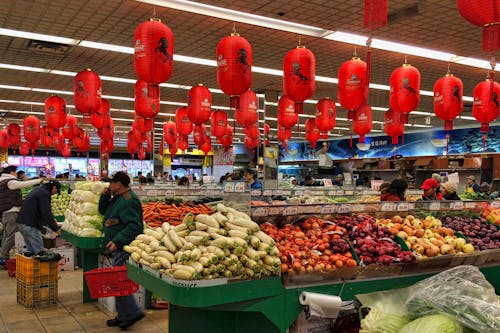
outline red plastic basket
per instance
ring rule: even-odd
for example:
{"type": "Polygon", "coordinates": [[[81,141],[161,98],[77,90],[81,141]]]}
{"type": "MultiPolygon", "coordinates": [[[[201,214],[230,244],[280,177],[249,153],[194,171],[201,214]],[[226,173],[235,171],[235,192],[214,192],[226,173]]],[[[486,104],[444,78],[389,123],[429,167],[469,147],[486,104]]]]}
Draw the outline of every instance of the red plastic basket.
{"type": "Polygon", "coordinates": [[[16,277],[16,259],[8,259],[5,261],[7,268],[9,278],[10,277],[16,277]]]}
{"type": "Polygon", "coordinates": [[[85,272],[84,274],[90,294],[91,298],[98,298],[116,296],[127,296],[133,294],[139,289],[139,285],[128,278],[126,266],[116,266],[118,267],[103,268],[99,268],[85,272]]]}

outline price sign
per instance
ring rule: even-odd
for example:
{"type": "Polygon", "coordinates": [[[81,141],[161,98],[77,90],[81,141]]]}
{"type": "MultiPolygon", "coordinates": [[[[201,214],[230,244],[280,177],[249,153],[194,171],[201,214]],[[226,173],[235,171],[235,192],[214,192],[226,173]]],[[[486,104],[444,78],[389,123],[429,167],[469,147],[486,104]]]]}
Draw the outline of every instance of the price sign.
{"type": "Polygon", "coordinates": [[[328,178],[324,178],[323,181],[324,187],[332,187],[333,185],[332,180],[328,178]]]}
{"type": "Polygon", "coordinates": [[[282,191],[282,194],[280,195],[287,196],[291,196],[292,192],[288,190],[286,191],[282,191]]]}
{"type": "Polygon", "coordinates": [[[146,190],[146,195],[149,196],[154,197],[159,196],[159,192],[156,190],[148,190],[147,192],[146,190]]]}
{"type": "Polygon", "coordinates": [[[500,201],[493,201],[490,203],[491,207],[496,209],[500,208],[500,201]]]}
{"type": "Polygon", "coordinates": [[[338,213],[350,213],[352,210],[352,206],[349,204],[341,204],[343,205],[339,205],[338,209],[338,213]]]}
{"type": "Polygon", "coordinates": [[[463,202],[461,201],[455,201],[457,202],[452,202],[451,205],[451,209],[456,210],[462,210],[464,206],[463,202]]]}
{"type": "Polygon", "coordinates": [[[409,203],[405,202],[400,202],[397,206],[397,211],[401,212],[404,211],[405,211],[405,212],[409,210],[409,203]]]}
{"type": "Polygon", "coordinates": [[[302,196],[303,195],[303,191],[301,190],[296,190],[294,193],[295,196],[302,196]]]}
{"type": "Polygon", "coordinates": [[[414,210],[415,208],[415,203],[408,203],[408,210],[414,210]]]}
{"type": "Polygon", "coordinates": [[[363,212],[365,209],[365,205],[361,204],[354,204],[352,207],[352,211],[355,212],[363,212]]]}
{"type": "Polygon", "coordinates": [[[336,195],[336,191],[331,190],[333,191],[328,191],[328,196],[335,196],[336,195]]]}
{"type": "Polygon", "coordinates": [[[261,196],[261,190],[257,190],[259,189],[255,190],[252,190],[251,193],[252,196],[261,196]]]}
{"type": "Polygon", "coordinates": [[[235,192],[240,193],[241,193],[245,192],[246,188],[246,187],[244,182],[237,182],[235,185],[235,192]]]}
{"type": "Polygon", "coordinates": [[[269,207],[268,215],[271,216],[282,215],[283,211],[284,211],[284,207],[269,207]]]}
{"type": "Polygon", "coordinates": [[[391,212],[396,211],[397,207],[397,204],[393,202],[384,202],[382,203],[381,204],[381,211],[386,211],[391,212]]]}
{"type": "Polygon", "coordinates": [[[320,213],[323,214],[332,214],[336,212],[338,207],[335,205],[325,205],[321,208],[320,213]]]}
{"type": "Polygon", "coordinates": [[[257,207],[252,209],[252,216],[258,217],[267,216],[269,215],[269,207],[257,207]]]}
{"type": "Polygon", "coordinates": [[[274,193],[274,195],[279,196],[281,196],[282,195],[282,191],[280,190],[275,190],[274,193]]]}
{"type": "Polygon", "coordinates": [[[352,190],[346,190],[344,194],[348,196],[353,195],[354,195],[354,191],[352,190]]]}
{"type": "Polygon", "coordinates": [[[226,182],[224,185],[224,191],[227,192],[234,192],[235,190],[235,183],[231,182],[226,182]]]}
{"type": "Polygon", "coordinates": [[[303,194],[304,195],[311,195],[311,191],[309,190],[305,190],[303,194]]]}
{"type": "Polygon", "coordinates": [[[283,213],[284,216],[295,215],[298,213],[298,207],[296,206],[288,206],[284,208],[283,213]]]}
{"type": "Polygon", "coordinates": [[[272,196],[272,190],[264,190],[263,192],[263,196],[272,196]]]}
{"type": "Polygon", "coordinates": [[[468,209],[475,209],[475,205],[476,206],[474,202],[465,202],[465,208],[468,209]]]}
{"type": "Polygon", "coordinates": [[[440,202],[433,202],[429,204],[429,210],[433,211],[437,211],[440,210],[441,207],[440,202]]]}
{"type": "Polygon", "coordinates": [[[337,190],[336,193],[337,196],[340,196],[344,195],[344,191],[342,190],[337,190]]]}

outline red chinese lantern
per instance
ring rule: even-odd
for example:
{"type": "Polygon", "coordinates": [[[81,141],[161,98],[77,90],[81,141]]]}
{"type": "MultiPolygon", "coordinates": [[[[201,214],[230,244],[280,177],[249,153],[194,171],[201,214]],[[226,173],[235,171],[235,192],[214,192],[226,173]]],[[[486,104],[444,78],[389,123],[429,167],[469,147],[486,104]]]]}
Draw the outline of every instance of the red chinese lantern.
{"type": "Polygon", "coordinates": [[[372,127],[372,108],[368,105],[364,105],[357,109],[354,115],[353,122],[353,131],[359,135],[359,143],[365,143],[365,135],[371,131],[372,127]]]}
{"type": "Polygon", "coordinates": [[[253,124],[249,126],[248,126],[243,129],[243,133],[248,137],[255,139],[259,138],[260,134],[260,131],[257,124],[253,124]]]}
{"type": "Polygon", "coordinates": [[[258,100],[257,95],[253,91],[249,89],[240,96],[239,104],[239,108],[235,109],[235,118],[238,123],[243,127],[245,127],[255,123],[258,121],[258,100]]]}
{"type": "Polygon", "coordinates": [[[367,78],[367,63],[356,57],[343,63],[339,69],[338,76],[338,99],[341,106],[348,110],[348,119],[352,119],[353,113],[354,110],[367,103],[369,90],[369,86],[367,78]]]}
{"type": "Polygon", "coordinates": [[[336,124],[336,107],[335,103],[332,99],[328,98],[322,98],[317,102],[316,109],[316,114],[315,125],[322,134],[323,138],[326,139],[328,138],[328,132],[334,128],[336,124]]]}
{"type": "Polygon", "coordinates": [[[60,128],[64,126],[66,122],[66,103],[64,99],[55,95],[50,97],[45,100],[45,108],[44,106],[45,114],[45,118],[47,125],[52,128],[60,128]]]}
{"type": "Polygon", "coordinates": [[[78,135],[78,121],[76,117],[71,115],[67,115],[66,119],[66,123],[63,128],[62,131],[64,138],[71,140],[78,135]]]}
{"type": "Polygon", "coordinates": [[[385,112],[384,117],[384,127],[385,131],[392,139],[392,144],[398,144],[398,137],[404,135],[404,124],[400,120],[400,116],[401,114],[390,109],[385,112]]]}
{"type": "Polygon", "coordinates": [[[169,145],[169,151],[171,156],[174,157],[178,151],[177,145],[175,144],[171,144],[173,145],[169,145]]]}
{"type": "Polygon", "coordinates": [[[364,0],[364,27],[370,29],[377,29],[383,27],[387,24],[388,8],[388,0],[364,0]]]}
{"type": "Polygon", "coordinates": [[[500,49],[500,3],[496,0],[457,0],[457,7],[459,12],[466,20],[475,25],[483,28],[482,39],[482,46],[484,51],[495,51],[500,49]]]}
{"type": "Polygon", "coordinates": [[[109,154],[113,151],[114,147],[114,143],[113,140],[102,140],[100,146],[101,155],[102,154],[109,154]]]}
{"type": "Polygon", "coordinates": [[[98,133],[99,137],[103,140],[109,141],[113,141],[114,133],[114,121],[110,116],[108,119],[104,121],[104,127],[100,129],[98,129],[98,133]]]}
{"type": "Polygon", "coordinates": [[[295,102],[287,97],[282,95],[278,103],[278,124],[286,128],[291,128],[297,124],[299,119],[299,115],[295,111],[295,102]]]}
{"type": "Polygon", "coordinates": [[[6,129],[1,129],[0,132],[0,149],[6,149],[9,147],[8,134],[8,130],[6,129]]]}
{"type": "Polygon", "coordinates": [[[193,124],[189,118],[188,114],[188,110],[187,107],[182,107],[176,110],[176,118],[177,132],[182,135],[187,136],[192,132],[193,128],[193,124]]]}
{"type": "Polygon", "coordinates": [[[143,145],[140,145],[138,149],[138,159],[140,160],[144,160],[146,157],[146,153],[145,149],[143,145]]]}
{"type": "Polygon", "coordinates": [[[76,148],[80,149],[83,147],[85,147],[87,140],[89,140],[88,134],[81,128],[78,128],[78,134],[73,140],[73,144],[76,148]]]}
{"type": "Polygon", "coordinates": [[[229,36],[225,37],[218,43],[216,51],[217,71],[217,81],[220,88],[223,92],[231,97],[230,104],[230,108],[237,108],[239,99],[237,95],[241,95],[250,88],[252,80],[252,48],[248,41],[237,33],[233,33],[229,36]]]}
{"type": "Polygon", "coordinates": [[[88,135],[89,134],[85,134],[85,135],[82,140],[78,147],[77,147],[80,152],[85,153],[90,149],[90,139],[88,135]]]}
{"type": "Polygon", "coordinates": [[[463,109],[463,84],[461,80],[451,74],[447,74],[436,81],[434,85],[434,111],[437,117],[444,121],[444,128],[447,132],[453,129],[453,119],[460,115],[463,109]]]}
{"type": "Polygon", "coordinates": [[[65,139],[64,138],[61,134],[54,136],[53,141],[54,148],[59,151],[61,151],[64,147],[65,143],[65,139]]]}
{"type": "Polygon", "coordinates": [[[135,139],[133,131],[129,131],[127,135],[128,136],[127,147],[127,151],[132,155],[136,153],[139,148],[139,144],[135,139]]]}
{"type": "Polygon", "coordinates": [[[161,140],[159,145],[159,149],[158,154],[162,156],[163,158],[164,152],[164,142],[165,141],[161,140]]]}
{"type": "Polygon", "coordinates": [[[91,114],[90,119],[91,124],[97,129],[103,128],[110,117],[109,115],[110,109],[110,105],[109,101],[103,98],[101,100],[101,104],[99,110],[95,113],[91,114]]]}
{"type": "Polygon", "coordinates": [[[187,150],[189,148],[188,137],[189,136],[179,135],[178,139],[178,143],[177,144],[179,149],[181,149],[183,151],[187,150]]]}
{"type": "Polygon", "coordinates": [[[227,113],[221,110],[217,110],[211,113],[211,126],[210,130],[212,135],[218,138],[224,135],[226,131],[227,121],[227,113]]]}
{"type": "Polygon", "coordinates": [[[207,136],[203,143],[199,146],[200,150],[204,152],[206,156],[212,149],[211,140],[211,138],[207,136]]]}
{"type": "Polygon", "coordinates": [[[405,63],[393,71],[390,78],[390,105],[393,110],[402,113],[401,120],[404,124],[408,124],[408,117],[410,112],[416,109],[420,101],[420,73],[417,68],[405,63]]]}
{"type": "Polygon", "coordinates": [[[134,128],[132,129],[132,133],[134,140],[138,143],[143,143],[147,138],[147,132],[140,132],[136,129],[134,128]]]}
{"type": "Polygon", "coordinates": [[[201,146],[201,145],[208,137],[206,134],[206,127],[203,123],[203,125],[196,125],[193,131],[193,138],[194,142],[197,146],[201,146]]]}
{"type": "Polygon", "coordinates": [[[320,137],[320,131],[316,126],[316,121],[314,118],[310,118],[306,120],[305,125],[306,132],[305,134],[306,140],[310,142],[310,144],[311,148],[315,148],[316,144],[320,137]]]}
{"type": "Polygon", "coordinates": [[[232,137],[233,131],[233,127],[229,126],[227,126],[225,135],[219,138],[219,142],[226,150],[230,148],[232,144],[233,140],[233,135],[232,137]]]}
{"type": "Polygon", "coordinates": [[[21,127],[17,124],[10,124],[7,126],[8,136],[8,142],[9,146],[18,146],[21,140],[21,127]]]}
{"type": "Polygon", "coordinates": [[[30,143],[25,141],[24,141],[20,143],[19,147],[19,151],[22,156],[25,156],[29,154],[30,147],[30,143]]]}
{"type": "Polygon", "coordinates": [[[40,140],[41,144],[47,148],[48,148],[53,144],[53,140],[56,136],[60,135],[59,134],[58,130],[56,130],[47,126],[43,126],[40,130],[40,140]]]}
{"type": "Polygon", "coordinates": [[[149,84],[145,81],[139,80],[135,84],[134,89],[135,97],[134,108],[137,115],[144,118],[152,118],[156,117],[160,110],[160,90],[158,85],[149,84]]]}
{"type": "Polygon", "coordinates": [[[65,144],[61,151],[61,155],[66,158],[70,157],[71,155],[71,150],[69,145],[67,144],[65,144]]]}
{"type": "Polygon", "coordinates": [[[168,143],[169,145],[173,145],[176,143],[177,139],[177,130],[176,125],[177,124],[172,121],[167,121],[169,122],[164,123],[163,127],[164,137],[164,141],[168,143]]]}
{"type": "Polygon", "coordinates": [[[101,99],[101,80],[97,74],[89,68],[80,72],[75,76],[74,81],[74,104],[76,109],[84,115],[89,115],[98,111],[100,107],[101,99]]]}
{"type": "Polygon", "coordinates": [[[147,146],[147,151],[148,153],[152,153],[154,149],[154,139],[153,132],[150,132],[148,136],[146,142],[147,146]]]}
{"type": "Polygon", "coordinates": [[[285,95],[296,102],[295,111],[298,113],[303,113],[303,102],[314,94],[315,90],[315,71],[316,63],[315,58],[312,52],[303,46],[298,46],[294,49],[289,51],[284,58],[283,69],[284,80],[283,83],[283,90],[285,95]]]}
{"type": "Polygon", "coordinates": [[[211,112],[212,99],[212,95],[207,87],[200,84],[191,88],[188,95],[189,100],[188,105],[188,116],[192,123],[196,125],[200,125],[205,123],[209,120],[211,112]]]}
{"type": "Polygon", "coordinates": [[[40,136],[40,121],[37,117],[33,116],[28,116],[23,120],[24,138],[29,142],[34,142],[39,140],[40,136]]]}
{"type": "Polygon", "coordinates": [[[165,82],[171,77],[173,68],[174,40],[173,34],[169,27],[162,23],[160,19],[152,18],[150,20],[142,23],[136,28],[134,35],[134,69],[138,78],[151,84],[159,84],[165,82]]]}
{"type": "Polygon", "coordinates": [[[144,133],[148,132],[152,130],[154,126],[154,119],[151,118],[147,119],[136,115],[133,123],[132,124],[132,128],[138,131],[139,132],[144,133]]]}
{"type": "Polygon", "coordinates": [[[291,137],[292,133],[291,129],[283,127],[278,125],[278,140],[282,142],[284,145],[291,137]]]}
{"type": "Polygon", "coordinates": [[[498,118],[500,111],[500,84],[489,79],[487,79],[475,86],[473,93],[473,101],[472,114],[481,125],[480,131],[485,133],[489,131],[489,123],[498,118]]]}
{"type": "Polygon", "coordinates": [[[264,135],[267,136],[268,136],[270,131],[270,127],[269,124],[265,123],[264,126],[264,135]]]}
{"type": "Polygon", "coordinates": [[[245,137],[244,144],[247,148],[252,149],[253,149],[260,145],[260,140],[257,138],[245,137]]]}

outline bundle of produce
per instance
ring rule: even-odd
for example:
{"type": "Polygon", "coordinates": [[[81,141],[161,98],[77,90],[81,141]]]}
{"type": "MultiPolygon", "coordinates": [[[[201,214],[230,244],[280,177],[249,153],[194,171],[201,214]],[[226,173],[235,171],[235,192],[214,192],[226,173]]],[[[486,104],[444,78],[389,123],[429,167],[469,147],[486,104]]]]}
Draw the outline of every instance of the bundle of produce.
{"type": "Polygon", "coordinates": [[[152,227],[159,227],[166,222],[174,226],[178,225],[182,222],[185,215],[189,213],[196,214],[214,214],[214,209],[204,204],[195,204],[190,202],[186,202],[177,204],[169,204],[162,202],[150,202],[142,204],[143,212],[143,219],[146,224],[152,227]]]}
{"type": "Polygon", "coordinates": [[[261,224],[261,229],[275,240],[279,249],[281,262],[281,272],[291,274],[299,272],[330,272],[343,267],[351,267],[358,266],[351,253],[349,244],[342,238],[346,230],[332,223],[325,223],[322,219],[316,218],[308,218],[299,225],[288,224],[279,229],[274,225],[267,223],[261,224]]]}
{"type": "Polygon", "coordinates": [[[60,193],[56,194],[51,197],[51,206],[52,212],[54,216],[63,216],[68,207],[70,202],[71,197],[69,193],[68,194],[68,189],[62,189],[61,188],[60,193]]]}
{"type": "Polygon", "coordinates": [[[356,216],[340,215],[332,218],[331,221],[344,228],[348,231],[346,235],[353,246],[356,253],[363,264],[367,265],[375,263],[385,265],[389,265],[395,262],[410,262],[415,259],[414,255],[409,251],[404,251],[398,243],[393,235],[387,227],[377,225],[376,219],[368,215],[360,214],[356,216]]]}
{"type": "Polygon", "coordinates": [[[110,183],[98,182],[78,182],[71,194],[71,199],[69,203],[68,208],[65,212],[65,220],[62,227],[64,230],[81,237],[102,237],[102,227],[103,216],[98,213],[98,204],[100,196],[107,188],[110,183]]]}
{"type": "Polygon", "coordinates": [[[444,225],[462,233],[469,241],[473,246],[475,250],[481,250],[496,249],[500,248],[500,232],[496,226],[489,223],[483,218],[463,218],[458,216],[456,217],[447,217],[444,221],[444,225]]]}
{"type": "Polygon", "coordinates": [[[415,218],[412,214],[403,218],[397,215],[390,219],[378,219],[377,223],[388,227],[391,233],[398,236],[405,241],[408,248],[414,252],[417,260],[449,254],[474,253],[474,248],[471,244],[467,244],[466,239],[455,236],[455,230],[447,226],[443,227],[442,221],[431,216],[428,216],[423,219],[415,218]]]}
{"type": "Polygon", "coordinates": [[[182,223],[176,226],[166,223],[157,228],[146,227],[143,234],[137,236],[124,250],[130,253],[133,261],[164,273],[174,278],[183,280],[212,279],[220,277],[232,277],[237,278],[279,275],[281,263],[279,257],[279,252],[272,238],[261,231],[258,225],[246,214],[221,204],[217,204],[217,213],[211,215],[203,214],[196,215],[189,213],[184,216],[182,223]]]}

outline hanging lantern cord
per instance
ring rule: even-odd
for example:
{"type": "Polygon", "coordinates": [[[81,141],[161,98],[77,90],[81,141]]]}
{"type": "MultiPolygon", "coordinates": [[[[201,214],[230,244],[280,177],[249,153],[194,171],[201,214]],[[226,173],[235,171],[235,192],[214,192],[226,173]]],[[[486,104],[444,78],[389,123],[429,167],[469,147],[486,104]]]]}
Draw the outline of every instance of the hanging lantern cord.
{"type": "Polygon", "coordinates": [[[494,56],[492,56],[490,60],[491,71],[490,72],[490,77],[491,81],[494,81],[494,73],[496,65],[496,60],[494,56]]]}
{"type": "Polygon", "coordinates": [[[448,61],[447,68],[447,75],[450,75],[451,73],[450,67],[450,63],[448,61]]]}

